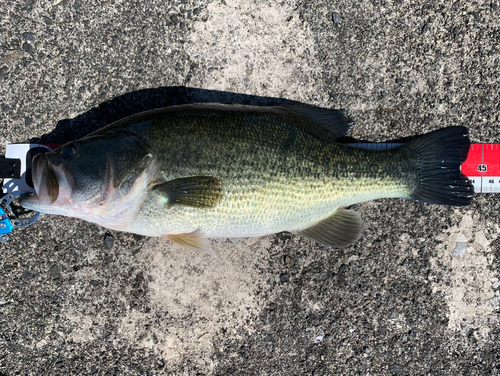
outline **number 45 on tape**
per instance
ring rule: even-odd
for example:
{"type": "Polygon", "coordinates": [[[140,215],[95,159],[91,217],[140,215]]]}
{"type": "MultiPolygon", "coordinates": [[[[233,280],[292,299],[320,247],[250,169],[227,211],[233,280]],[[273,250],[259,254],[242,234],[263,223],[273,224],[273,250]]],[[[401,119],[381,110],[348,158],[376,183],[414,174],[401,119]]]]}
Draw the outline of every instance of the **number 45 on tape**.
{"type": "Polygon", "coordinates": [[[461,169],[462,173],[468,177],[474,185],[475,193],[500,193],[500,144],[471,144],[467,160],[462,164],[461,169]]]}

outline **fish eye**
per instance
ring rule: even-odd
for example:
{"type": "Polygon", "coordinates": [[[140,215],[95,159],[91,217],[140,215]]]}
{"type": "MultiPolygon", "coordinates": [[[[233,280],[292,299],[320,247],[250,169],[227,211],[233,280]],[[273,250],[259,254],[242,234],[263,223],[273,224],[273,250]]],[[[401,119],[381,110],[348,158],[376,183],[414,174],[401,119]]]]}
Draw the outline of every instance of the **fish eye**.
{"type": "Polygon", "coordinates": [[[76,146],[72,143],[68,143],[70,144],[65,145],[62,150],[62,156],[65,158],[70,158],[74,155],[76,151],[76,146]]]}

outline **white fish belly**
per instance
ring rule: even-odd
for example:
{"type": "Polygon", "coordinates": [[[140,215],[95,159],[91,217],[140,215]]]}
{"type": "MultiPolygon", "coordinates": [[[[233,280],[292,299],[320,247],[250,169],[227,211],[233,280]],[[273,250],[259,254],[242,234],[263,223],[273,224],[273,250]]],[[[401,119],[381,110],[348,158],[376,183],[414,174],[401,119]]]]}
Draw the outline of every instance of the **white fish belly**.
{"type": "Polygon", "coordinates": [[[267,235],[283,231],[295,231],[307,228],[332,215],[338,208],[373,199],[385,197],[404,197],[406,193],[404,189],[395,184],[373,185],[369,188],[365,181],[357,188],[323,181],[319,183],[315,181],[305,182],[301,181],[285,186],[281,182],[258,189],[250,187],[243,187],[226,191],[223,200],[213,208],[204,209],[181,206],[177,206],[167,209],[165,205],[166,201],[165,197],[149,195],[136,219],[126,230],[135,233],[148,236],[161,236],[199,231],[207,237],[217,238],[224,237],[254,237],[267,235]]]}

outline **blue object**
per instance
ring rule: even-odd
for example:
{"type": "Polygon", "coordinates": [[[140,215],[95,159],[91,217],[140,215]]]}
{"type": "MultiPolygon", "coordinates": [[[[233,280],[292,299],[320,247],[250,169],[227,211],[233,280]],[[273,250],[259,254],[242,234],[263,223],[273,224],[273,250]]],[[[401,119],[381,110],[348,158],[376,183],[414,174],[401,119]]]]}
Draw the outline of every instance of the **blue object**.
{"type": "Polygon", "coordinates": [[[23,227],[28,226],[36,222],[39,218],[41,214],[40,212],[32,211],[32,216],[28,218],[17,218],[17,217],[12,210],[11,203],[17,198],[28,192],[20,191],[11,192],[4,196],[0,198],[0,244],[9,240],[9,236],[7,235],[15,229],[23,227]]]}
{"type": "Polygon", "coordinates": [[[0,207],[0,235],[6,234],[10,233],[13,229],[13,226],[7,215],[2,207],[0,207]]]}

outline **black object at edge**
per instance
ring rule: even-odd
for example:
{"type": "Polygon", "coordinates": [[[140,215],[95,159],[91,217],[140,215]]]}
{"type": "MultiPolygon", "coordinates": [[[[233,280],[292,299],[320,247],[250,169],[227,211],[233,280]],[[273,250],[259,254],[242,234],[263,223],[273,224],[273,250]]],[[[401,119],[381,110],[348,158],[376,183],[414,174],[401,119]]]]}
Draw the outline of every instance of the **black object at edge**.
{"type": "Polygon", "coordinates": [[[20,177],[20,173],[21,163],[20,159],[9,159],[2,155],[0,155],[0,178],[10,178],[19,179],[20,177]]]}

